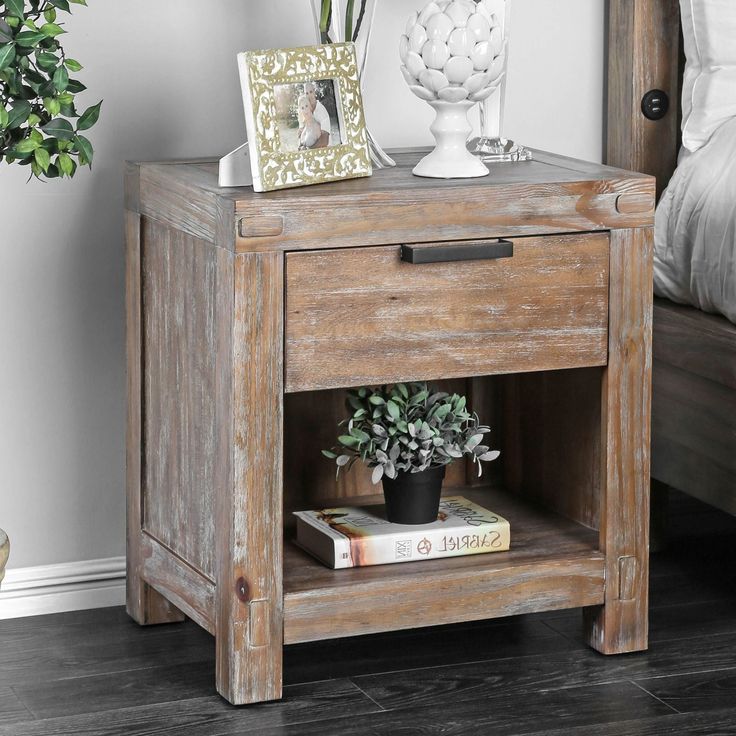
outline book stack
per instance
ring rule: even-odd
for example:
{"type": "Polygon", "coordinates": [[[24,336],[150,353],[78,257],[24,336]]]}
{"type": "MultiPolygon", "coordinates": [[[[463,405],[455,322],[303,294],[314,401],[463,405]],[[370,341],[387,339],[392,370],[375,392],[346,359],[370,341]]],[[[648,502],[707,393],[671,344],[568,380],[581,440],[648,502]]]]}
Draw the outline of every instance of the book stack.
{"type": "Polygon", "coordinates": [[[424,525],[401,525],[388,522],[383,516],[383,506],[345,507],[295,512],[297,519],[297,544],[328,566],[336,569],[507,551],[510,545],[510,523],[498,515],[460,496],[452,496],[441,499],[437,521],[424,525]]]}

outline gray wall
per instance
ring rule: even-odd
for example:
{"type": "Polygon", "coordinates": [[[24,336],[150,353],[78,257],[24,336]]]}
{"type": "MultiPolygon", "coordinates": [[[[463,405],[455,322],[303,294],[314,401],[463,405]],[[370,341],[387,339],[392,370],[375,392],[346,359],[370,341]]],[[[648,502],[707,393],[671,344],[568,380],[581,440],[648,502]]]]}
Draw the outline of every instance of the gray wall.
{"type": "MultiPolygon", "coordinates": [[[[105,99],[101,121],[89,134],[96,148],[94,171],[82,170],[73,181],[27,184],[24,170],[0,164],[0,199],[3,217],[0,254],[0,523],[12,539],[11,568],[111,557],[124,554],[124,293],[122,225],[122,161],[219,155],[239,145],[245,134],[234,54],[245,49],[313,43],[309,0],[175,0],[90,1],[90,7],[73,6],[76,14],[67,22],[66,51],[86,65],[80,76],[89,88],[84,103],[105,99]]],[[[603,111],[604,0],[512,0],[512,41],[505,132],[529,145],[600,161],[603,111]]],[[[423,0],[382,0],[379,9],[365,103],[368,122],[386,147],[430,143],[431,109],[408,92],[398,69],[397,39],[407,17],[423,0]]]]}

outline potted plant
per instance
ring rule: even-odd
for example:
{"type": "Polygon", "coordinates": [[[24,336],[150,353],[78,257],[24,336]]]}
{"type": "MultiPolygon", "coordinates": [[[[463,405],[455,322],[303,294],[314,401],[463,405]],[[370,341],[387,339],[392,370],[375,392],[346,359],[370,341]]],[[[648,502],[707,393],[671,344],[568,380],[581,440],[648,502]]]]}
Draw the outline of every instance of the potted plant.
{"type": "Polygon", "coordinates": [[[71,76],[82,69],[80,62],[66,56],[60,38],[66,32],[59,16],[63,13],[70,13],[72,4],[85,5],[87,0],[4,0],[0,14],[0,161],[29,167],[31,176],[48,179],[73,176],[80,165],[92,166],[93,146],[84,133],[98,121],[102,102],[98,103],[79,113],[76,108],[76,95],[86,89],[83,83],[71,76]]]}
{"type": "Polygon", "coordinates": [[[382,480],[388,521],[401,524],[424,524],[437,520],[441,488],[447,464],[468,455],[477,467],[479,478],[482,473],[482,462],[495,460],[500,453],[483,444],[484,435],[491,431],[489,427],[481,425],[478,416],[467,409],[465,397],[433,390],[425,381],[363,388],[348,391],[347,406],[352,415],[339,424],[347,429],[337,439],[339,446],[322,454],[336,461],[338,475],[343,466],[349,470],[358,459],[373,469],[372,481],[375,485],[382,480]]]}

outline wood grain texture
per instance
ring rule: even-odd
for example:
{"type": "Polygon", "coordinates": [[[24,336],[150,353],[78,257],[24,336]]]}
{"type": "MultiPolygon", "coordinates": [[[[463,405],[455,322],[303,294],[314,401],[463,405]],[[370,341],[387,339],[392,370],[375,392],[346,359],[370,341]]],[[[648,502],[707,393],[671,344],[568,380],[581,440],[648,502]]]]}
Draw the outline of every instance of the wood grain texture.
{"type": "Polygon", "coordinates": [[[216,607],[217,651],[217,689],[233,705],[281,698],[282,624],[282,545],[283,325],[283,255],[275,254],[237,256],[233,264],[232,296],[232,300],[232,378],[218,389],[218,400],[231,407],[228,432],[231,438],[229,454],[229,481],[218,483],[216,491],[217,602],[216,607]]]}
{"type": "Polygon", "coordinates": [[[0,687],[0,729],[7,728],[11,734],[15,728],[15,724],[19,724],[31,720],[31,714],[26,708],[10,687],[0,687]]]}
{"type": "MultiPolygon", "coordinates": [[[[677,681],[676,673],[705,669],[704,663],[697,660],[697,654],[689,651],[687,640],[670,644],[644,657],[616,657],[604,658],[589,650],[556,652],[526,660],[527,668],[522,659],[510,659],[467,662],[459,665],[428,667],[413,671],[410,678],[405,671],[385,672],[354,679],[369,696],[389,710],[424,706],[428,707],[449,697],[455,702],[488,701],[497,698],[513,698],[525,693],[534,693],[542,689],[548,692],[646,678],[677,681]],[[681,658],[681,665],[676,664],[678,654],[681,658]]],[[[712,661],[726,664],[726,643],[715,643],[715,652],[712,661]]],[[[706,641],[702,638],[690,642],[701,644],[706,641]]],[[[555,618],[549,618],[549,625],[555,626],[555,618]]]]}
{"type": "Polygon", "coordinates": [[[215,635],[215,626],[213,617],[215,598],[215,584],[211,579],[206,577],[155,539],[144,533],[142,537],[141,549],[142,561],[142,573],[147,583],[163,595],[183,612],[211,634],[215,635]]]}
{"type": "Polygon", "coordinates": [[[607,162],[612,165],[653,175],[657,177],[657,191],[661,192],[675,169],[679,137],[678,124],[679,96],[679,0],[609,0],[608,119],[607,162]],[[662,120],[650,121],[642,114],[641,101],[645,93],[654,89],[664,90],[670,98],[670,109],[662,120]]]}
{"type": "Polygon", "coordinates": [[[654,204],[650,196],[639,194],[632,194],[628,195],[620,195],[616,202],[616,209],[621,213],[633,214],[634,213],[647,213],[651,212],[654,204]]]}
{"type": "Polygon", "coordinates": [[[671,544],[667,552],[652,556],[651,650],[628,657],[603,657],[581,645],[578,610],[558,611],[290,646],[285,649],[283,702],[235,709],[213,692],[214,650],[212,638],[191,621],[171,626],[139,628],[117,607],[14,619],[0,620],[0,735],[5,736],[174,736],[197,736],[283,733],[354,734],[452,733],[465,734],[504,728],[507,733],[551,736],[732,735],[736,712],[732,701],[736,628],[736,569],[726,564],[736,541],[736,519],[674,491],[671,506],[671,544]],[[678,714],[647,693],[651,690],[692,713],[678,714]],[[634,681],[638,690],[617,687],[634,681]]]}
{"type": "Polygon", "coordinates": [[[535,152],[537,160],[513,167],[496,167],[483,180],[435,180],[410,176],[409,172],[423,154],[417,150],[396,155],[398,167],[375,171],[372,177],[299,190],[289,201],[292,206],[285,210],[283,192],[257,200],[241,189],[236,206],[236,216],[284,214],[284,233],[270,238],[237,238],[236,248],[240,251],[280,248],[292,250],[443,240],[463,240],[633,226],[641,221],[641,214],[622,214],[616,210],[616,200],[621,193],[654,195],[653,181],[597,165],[584,165],[571,159],[535,152]]]}
{"type": "Polygon", "coordinates": [[[519,166],[497,167],[484,180],[433,180],[411,176],[411,170],[425,151],[414,149],[396,154],[398,167],[376,171],[372,177],[331,183],[283,192],[255,193],[249,188],[218,188],[216,162],[141,163],[137,189],[140,194],[140,211],[144,216],[237,252],[314,249],[396,243],[527,235],[638,226],[642,220],[641,213],[619,212],[615,205],[621,194],[654,198],[653,181],[636,174],[535,150],[535,160],[519,166]],[[228,229],[243,231],[234,239],[218,239],[218,209],[233,207],[235,220],[228,229]],[[283,232],[278,232],[277,222],[283,222],[283,232]]]}
{"type": "Polygon", "coordinates": [[[736,325],[719,315],[709,314],[690,306],[675,304],[665,299],[654,299],[654,320],[656,328],[653,338],[653,352],[655,360],[736,391],[736,325]]]}
{"type": "Polygon", "coordinates": [[[215,421],[215,366],[212,360],[216,347],[216,294],[219,286],[217,278],[216,249],[208,243],[146,219],[143,226],[142,269],[144,364],[143,396],[144,492],[143,528],[201,573],[214,579],[214,532],[213,499],[216,430],[215,421]]]}
{"type": "MultiPolygon", "coordinates": [[[[216,635],[216,688],[230,703],[252,703],[281,697],[283,643],[571,607],[593,607],[600,615],[594,626],[608,651],[625,651],[642,644],[641,589],[647,578],[640,556],[638,529],[647,510],[629,476],[617,486],[619,470],[636,466],[644,436],[635,425],[619,446],[613,439],[637,395],[632,370],[643,361],[637,310],[649,297],[642,252],[621,246],[641,236],[617,234],[609,286],[609,232],[560,234],[564,232],[650,225],[655,182],[649,177],[539,152],[533,164],[497,168],[487,181],[442,182],[417,179],[408,173],[417,151],[399,155],[401,166],[368,179],[259,195],[245,190],[218,190],[212,163],[131,167],[128,202],[144,214],[143,255],[137,240],[129,271],[129,318],[133,360],[129,446],[137,485],[129,486],[129,508],[135,534],[130,537],[131,599],[137,620],[170,620],[172,610],[157,589],[216,635]],[[510,554],[345,571],[328,570],[283,542],[284,512],[327,495],[345,500],[370,490],[359,473],[336,487],[323,481],[335,471],[317,452],[331,445],[346,386],[427,378],[452,380],[501,423],[503,412],[536,412],[518,381],[514,407],[498,401],[505,374],[541,371],[545,423],[561,436],[545,445],[543,470],[524,484],[533,505],[504,492],[488,504],[513,520],[515,542],[510,554]],[[518,240],[516,254],[509,262],[411,265],[399,262],[397,243],[493,237],[504,233],[518,240]],[[141,476],[148,496],[144,515],[148,537],[141,537],[141,476]],[[540,499],[574,520],[539,509],[540,499]],[[612,354],[605,381],[600,371],[612,354]]],[[[467,468],[458,462],[449,480],[468,494],[467,468]]]]}
{"type": "MultiPolygon", "coordinates": [[[[652,423],[652,475],[660,481],[688,491],[702,499],[732,513],[736,513],[736,477],[731,460],[736,452],[733,421],[717,409],[732,405],[733,397],[727,394],[736,390],[736,327],[722,317],[705,314],[693,308],[657,300],[654,315],[654,356],[652,423]],[[695,407],[694,395],[704,404],[700,411],[695,407]]],[[[674,171],[679,140],[678,121],[681,67],[678,0],[610,0],[608,163],[656,175],[660,193],[674,171]],[[640,96],[653,86],[667,91],[670,97],[670,111],[661,122],[647,121],[639,108],[640,96]]]]}
{"type": "Polygon", "coordinates": [[[629,719],[624,723],[617,722],[598,725],[538,731],[528,734],[528,736],[670,736],[674,734],[686,734],[690,736],[731,736],[734,714],[731,708],[720,711],[682,714],[673,711],[663,716],[639,717],[629,719]]]}
{"type": "Polygon", "coordinates": [[[654,361],[653,379],[652,428],[652,475],[663,483],[687,492],[702,500],[730,513],[736,514],[736,390],[695,373],[680,369],[667,362],[654,361]]]}
{"type": "MultiPolygon", "coordinates": [[[[564,725],[569,728],[583,723],[591,734],[596,724],[605,723],[617,713],[626,713],[630,718],[665,717],[672,713],[671,709],[653,698],[632,683],[620,682],[569,689],[548,690],[540,687],[535,693],[520,693],[514,696],[499,695],[491,698],[486,697],[480,688],[476,698],[464,700],[451,710],[446,705],[448,694],[427,704],[403,707],[374,713],[358,719],[347,716],[324,723],[308,723],[290,732],[301,736],[388,736],[401,733],[452,736],[464,736],[475,733],[507,732],[519,736],[535,731],[542,723],[564,725]]],[[[285,732],[277,728],[260,731],[259,736],[281,736],[285,732]]],[[[413,673],[406,673],[405,678],[410,681],[413,673]]],[[[477,681],[466,683],[471,688],[477,681]]]]}
{"type": "MultiPolygon", "coordinates": [[[[10,710],[12,700],[3,703],[2,693],[5,687],[15,688],[19,692],[31,693],[40,690],[39,682],[46,686],[55,681],[84,681],[89,678],[164,666],[188,665],[194,662],[212,661],[214,653],[213,639],[195,623],[142,628],[133,624],[125,615],[126,620],[119,619],[114,626],[92,623],[80,628],[82,632],[71,630],[72,637],[68,640],[65,635],[70,627],[58,626],[56,638],[38,647],[33,645],[11,653],[3,652],[0,670],[0,714],[4,715],[10,710]]],[[[208,683],[210,690],[214,693],[213,683],[208,683]]]]}
{"type": "MultiPolygon", "coordinates": [[[[332,680],[290,686],[285,689],[285,698],[282,703],[252,708],[233,708],[216,695],[167,700],[99,712],[56,717],[23,724],[12,736],[76,736],[83,733],[90,736],[124,733],[128,736],[207,736],[216,733],[220,736],[242,736],[246,734],[257,734],[269,727],[287,728],[291,726],[297,729],[313,720],[320,721],[338,717],[349,711],[357,717],[381,710],[359,688],[348,680],[332,680]]],[[[146,680],[145,684],[155,692],[166,693],[156,680],[146,680]]],[[[120,678],[110,684],[112,688],[127,684],[120,678]]],[[[134,684],[126,691],[140,695],[140,690],[134,684]]],[[[60,701],[65,695],[62,687],[55,694],[60,701]]],[[[144,691],[140,699],[145,702],[151,692],[144,691]]],[[[0,726],[0,735],[5,736],[10,733],[0,726]]],[[[102,693],[95,701],[106,704],[102,693]]],[[[169,692],[170,697],[177,698],[177,691],[169,692]]]]}
{"type": "Polygon", "coordinates": [[[607,339],[608,236],[591,234],[514,240],[514,258],[415,265],[401,262],[397,246],[286,254],[286,391],[298,391],[386,382],[566,368],[605,363],[607,339]]]}
{"type": "Polygon", "coordinates": [[[736,667],[724,671],[688,674],[663,678],[651,678],[636,680],[637,685],[680,712],[708,711],[729,708],[733,706],[736,689],[736,667]]]}
{"type": "Polygon", "coordinates": [[[285,547],[284,582],[285,603],[284,622],[285,642],[292,643],[428,625],[480,619],[539,610],[585,606],[602,602],[604,559],[596,550],[597,535],[592,531],[514,500],[510,495],[486,490],[463,491],[466,496],[512,520],[512,546],[510,552],[335,571],[325,567],[292,544],[285,547]]]}
{"type": "Polygon", "coordinates": [[[126,596],[128,613],[140,624],[154,624],[183,620],[183,614],[157,592],[144,582],[141,576],[141,556],[140,551],[142,516],[142,458],[143,452],[142,421],[142,372],[143,368],[142,345],[142,322],[141,309],[142,297],[141,274],[141,218],[136,212],[125,212],[126,262],[126,340],[127,374],[126,462],[127,520],[126,549],[126,596]]]}
{"type": "Polygon", "coordinates": [[[653,232],[649,227],[635,230],[619,230],[611,232],[609,320],[609,359],[602,380],[602,437],[600,545],[606,556],[606,606],[588,611],[589,643],[603,653],[617,653],[640,650],[647,648],[647,625],[650,441],[652,299],[651,292],[653,244],[653,232]],[[627,566],[627,601],[620,598],[621,557],[635,558],[627,566]]]}
{"type": "Polygon", "coordinates": [[[151,219],[199,239],[215,243],[218,232],[218,202],[219,198],[228,199],[228,190],[220,190],[217,184],[217,163],[169,163],[141,164],[138,185],[141,214],[151,219]]]}
{"type": "Polygon", "coordinates": [[[500,377],[501,394],[504,407],[503,426],[503,452],[501,461],[508,488],[588,527],[596,529],[600,528],[601,452],[601,411],[600,400],[602,368],[587,368],[567,371],[553,371],[500,377]]]}

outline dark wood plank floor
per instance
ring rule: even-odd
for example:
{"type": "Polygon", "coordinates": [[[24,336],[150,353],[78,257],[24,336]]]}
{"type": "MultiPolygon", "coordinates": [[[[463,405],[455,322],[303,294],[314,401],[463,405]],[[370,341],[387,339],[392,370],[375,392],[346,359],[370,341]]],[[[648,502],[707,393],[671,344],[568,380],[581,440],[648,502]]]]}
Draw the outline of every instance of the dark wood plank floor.
{"type": "Polygon", "coordinates": [[[133,624],[119,608],[0,621],[0,736],[118,735],[223,736],[227,734],[413,735],[426,734],[557,734],[567,736],[651,736],[663,734],[736,735],[736,520],[679,495],[671,507],[669,548],[652,556],[650,651],[646,653],[605,658],[583,646],[579,610],[288,647],[285,654],[285,690],[282,702],[239,708],[231,707],[214,693],[214,639],[190,622],[143,629],[133,624]]]}

